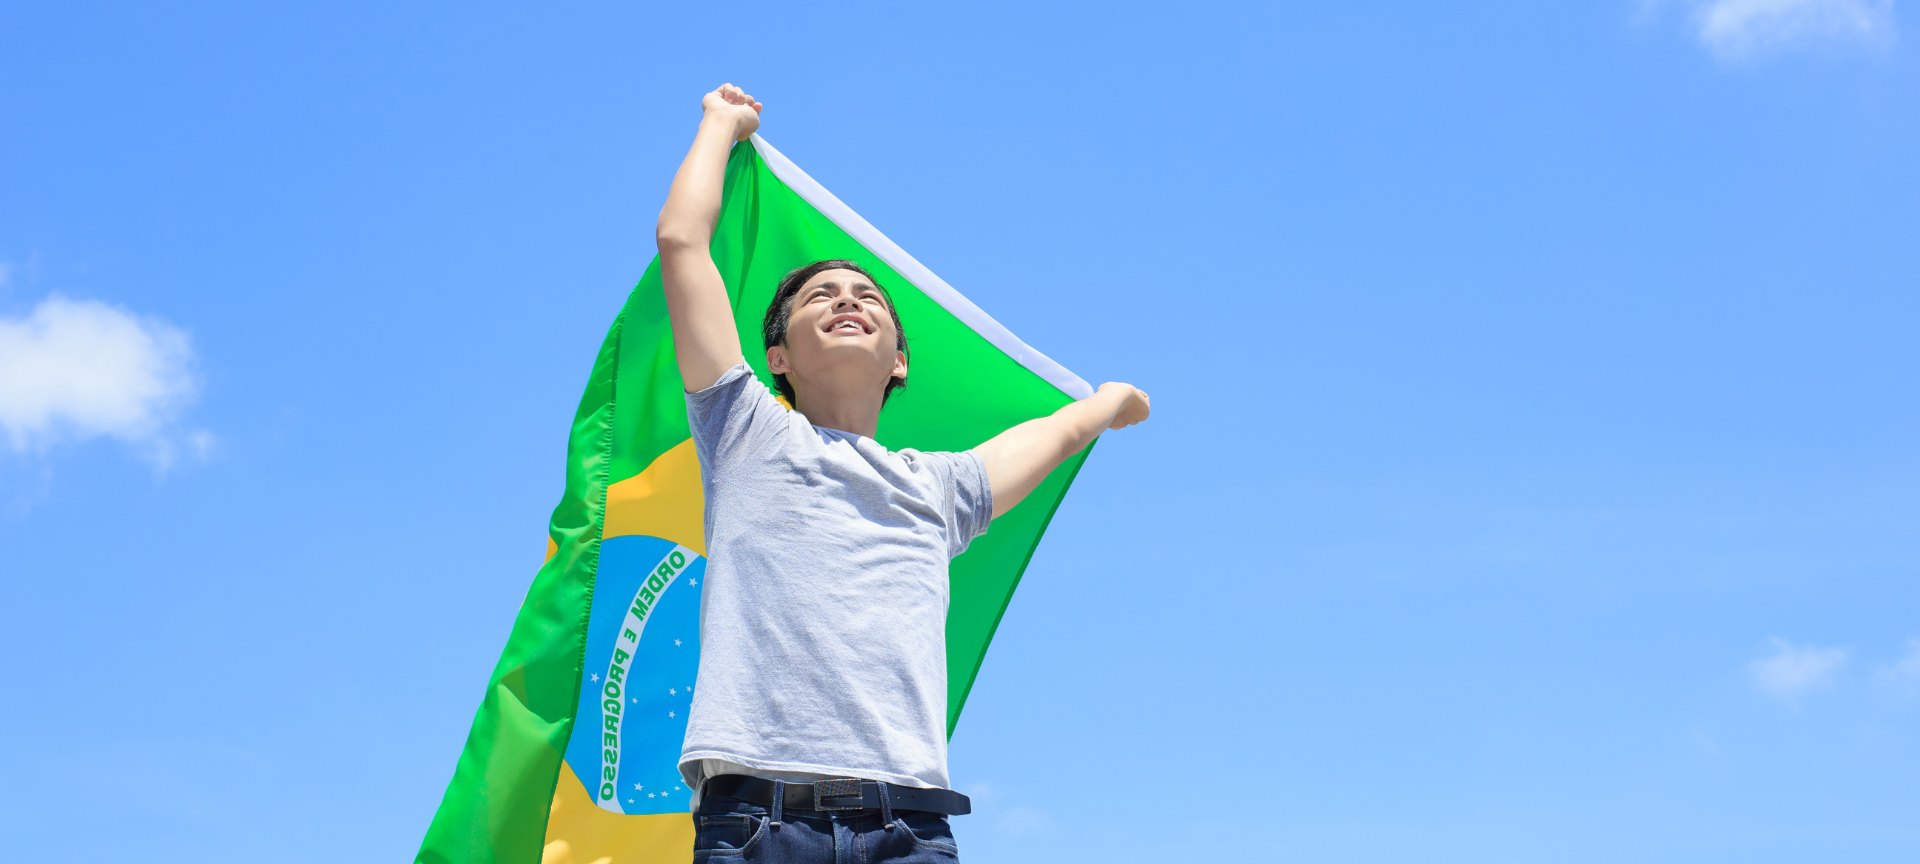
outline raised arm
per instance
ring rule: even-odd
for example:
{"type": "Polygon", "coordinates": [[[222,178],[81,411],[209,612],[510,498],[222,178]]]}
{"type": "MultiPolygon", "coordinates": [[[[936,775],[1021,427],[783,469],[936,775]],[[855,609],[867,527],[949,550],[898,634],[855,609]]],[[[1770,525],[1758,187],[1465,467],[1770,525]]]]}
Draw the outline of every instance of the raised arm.
{"type": "Polygon", "coordinates": [[[1061,408],[1052,415],[1019,424],[975,448],[985,463],[994,503],[994,518],[1006,513],[1032,492],[1052,470],[1087,446],[1106,429],[1120,429],[1146,420],[1151,410],[1148,395],[1129,384],[1104,383],[1094,395],[1061,408]]]}
{"type": "Polygon", "coordinates": [[[674,340],[676,357],[686,389],[691,392],[711,387],[726,371],[744,360],[725,284],[710,255],[709,246],[721,206],[726,165],[733,142],[745,140],[758,128],[761,105],[734,85],[727,84],[704,96],[702,103],[704,114],[692,147],[675,176],[658,221],[656,235],[665,294],[674,340]]]}

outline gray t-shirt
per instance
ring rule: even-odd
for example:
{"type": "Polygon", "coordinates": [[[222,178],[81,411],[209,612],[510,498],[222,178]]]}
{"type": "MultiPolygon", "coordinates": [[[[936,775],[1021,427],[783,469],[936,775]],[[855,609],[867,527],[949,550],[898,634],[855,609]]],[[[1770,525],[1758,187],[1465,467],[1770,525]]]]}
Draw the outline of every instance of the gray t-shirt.
{"type": "Polygon", "coordinates": [[[915,786],[947,788],[945,623],[949,602],[948,565],[992,520],[992,498],[983,461],[974,453],[890,451],[870,438],[812,425],[805,416],[782,406],[744,364],[727,371],[711,388],[687,395],[688,413],[702,472],[708,564],[701,609],[701,657],[679,769],[697,791],[709,759],[775,775],[785,772],[871,779],[915,786]]]}

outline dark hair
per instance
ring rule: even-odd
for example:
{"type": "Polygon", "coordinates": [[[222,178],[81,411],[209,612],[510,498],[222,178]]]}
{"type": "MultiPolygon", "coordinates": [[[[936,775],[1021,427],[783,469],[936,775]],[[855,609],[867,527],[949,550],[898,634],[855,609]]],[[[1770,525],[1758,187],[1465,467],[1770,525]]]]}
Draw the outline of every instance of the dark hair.
{"type": "MultiPolygon", "coordinates": [[[[908,354],[908,345],[900,319],[890,294],[869,272],[854,262],[843,259],[831,259],[814,262],[791,270],[781,279],[763,320],[763,348],[785,345],[793,303],[801,288],[815,276],[824,271],[842,269],[857,273],[866,278],[885,298],[887,310],[896,329],[896,349],[903,354],[908,354]]],[[[789,404],[797,407],[796,395],[784,374],[773,374],[776,388],[789,404]]],[[[890,377],[883,395],[883,404],[895,389],[907,386],[905,377],[890,377]]]]}

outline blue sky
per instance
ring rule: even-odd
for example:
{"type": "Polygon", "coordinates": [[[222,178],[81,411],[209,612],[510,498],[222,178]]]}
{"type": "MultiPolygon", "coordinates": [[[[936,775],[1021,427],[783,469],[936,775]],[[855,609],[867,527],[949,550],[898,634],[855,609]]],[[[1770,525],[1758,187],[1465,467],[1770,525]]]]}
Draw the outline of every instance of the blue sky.
{"type": "Polygon", "coordinates": [[[0,843],[22,860],[276,861],[405,860],[436,806],[511,618],[543,551],[542,524],[559,491],[567,421],[604,328],[652,255],[651,225],[709,88],[733,80],[766,102],[764,135],[853,207],[1021,336],[1091,381],[1130,380],[1154,394],[1155,419],[1100,444],[1033,561],[952,742],[953,777],[981,806],[956,829],[973,861],[1682,862],[1915,861],[1920,845],[1920,347],[1920,83],[1913,7],[1888,0],[1613,0],[1575,3],[770,7],[11,4],[0,8],[0,647],[11,677],[0,725],[0,843]]]}

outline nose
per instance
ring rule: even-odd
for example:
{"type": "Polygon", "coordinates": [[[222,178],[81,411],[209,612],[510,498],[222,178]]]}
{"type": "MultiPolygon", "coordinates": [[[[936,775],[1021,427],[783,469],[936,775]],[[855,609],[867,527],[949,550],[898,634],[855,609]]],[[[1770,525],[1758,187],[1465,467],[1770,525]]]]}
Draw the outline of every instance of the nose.
{"type": "Polygon", "coordinates": [[[837,313],[845,309],[857,312],[861,309],[859,298],[852,295],[844,295],[837,298],[832,308],[837,313]]]}

